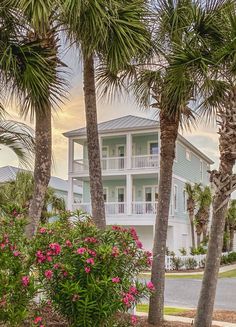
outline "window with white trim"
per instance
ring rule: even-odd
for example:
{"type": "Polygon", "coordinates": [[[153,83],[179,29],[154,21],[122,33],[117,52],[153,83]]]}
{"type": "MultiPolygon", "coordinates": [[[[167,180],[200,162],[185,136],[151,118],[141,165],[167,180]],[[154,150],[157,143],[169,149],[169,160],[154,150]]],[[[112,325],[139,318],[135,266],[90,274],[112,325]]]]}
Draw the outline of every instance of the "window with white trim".
{"type": "Polygon", "coordinates": [[[176,185],[174,185],[174,192],[173,197],[174,211],[178,211],[178,186],[176,185]]]}
{"type": "Polygon", "coordinates": [[[191,161],[191,151],[187,149],[186,150],[186,159],[189,161],[191,161]]]}

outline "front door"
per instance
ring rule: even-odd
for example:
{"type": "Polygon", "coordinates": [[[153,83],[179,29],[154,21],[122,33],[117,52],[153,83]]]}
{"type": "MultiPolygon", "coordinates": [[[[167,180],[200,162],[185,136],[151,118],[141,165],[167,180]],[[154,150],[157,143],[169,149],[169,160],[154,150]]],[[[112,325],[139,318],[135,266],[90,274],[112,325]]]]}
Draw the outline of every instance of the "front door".
{"type": "Polygon", "coordinates": [[[119,157],[118,160],[118,168],[120,169],[124,169],[124,163],[125,151],[125,147],[124,145],[120,145],[117,147],[118,157],[119,157]]]}
{"type": "Polygon", "coordinates": [[[125,188],[123,187],[118,187],[117,190],[117,195],[118,209],[118,213],[124,213],[124,207],[125,203],[124,205],[125,199],[125,188]]]}

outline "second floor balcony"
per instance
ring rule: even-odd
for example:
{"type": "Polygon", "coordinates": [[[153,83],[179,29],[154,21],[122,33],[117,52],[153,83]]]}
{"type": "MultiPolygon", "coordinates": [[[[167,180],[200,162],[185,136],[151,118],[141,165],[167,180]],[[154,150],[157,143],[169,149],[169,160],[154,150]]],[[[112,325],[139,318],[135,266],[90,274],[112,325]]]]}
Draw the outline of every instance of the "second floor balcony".
{"type": "MultiPolygon", "coordinates": [[[[101,158],[101,165],[102,171],[122,171],[128,169],[141,169],[145,168],[152,169],[156,170],[158,167],[158,159],[159,161],[158,155],[152,155],[136,155],[131,157],[131,160],[129,164],[128,159],[127,157],[111,157],[101,158]]],[[[74,159],[72,169],[73,167],[73,173],[88,173],[89,168],[89,164],[88,159],[78,159],[80,160],[75,160],[74,159]]]]}

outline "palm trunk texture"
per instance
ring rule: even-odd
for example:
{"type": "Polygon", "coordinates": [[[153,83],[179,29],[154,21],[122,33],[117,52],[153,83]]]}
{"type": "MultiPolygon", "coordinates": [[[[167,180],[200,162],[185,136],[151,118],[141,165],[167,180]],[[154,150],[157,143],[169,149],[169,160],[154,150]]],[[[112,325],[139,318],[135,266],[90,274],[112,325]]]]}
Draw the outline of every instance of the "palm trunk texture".
{"type": "Polygon", "coordinates": [[[175,148],[179,124],[177,119],[166,116],[166,114],[161,112],[160,117],[161,143],[160,177],[159,182],[159,189],[158,206],[155,229],[155,234],[153,250],[153,262],[151,276],[151,280],[155,287],[155,291],[150,298],[148,321],[151,324],[161,326],[163,319],[164,299],[165,277],[165,258],[169,211],[172,186],[172,172],[175,155],[175,148]]]}
{"type": "Polygon", "coordinates": [[[93,219],[95,223],[98,228],[103,229],[106,227],[105,212],[104,200],[103,195],[103,189],[101,168],[100,153],[98,133],[97,120],[96,98],[95,81],[94,64],[94,60],[92,55],[88,57],[84,55],[83,63],[84,65],[84,86],[85,106],[87,129],[88,154],[89,164],[90,189],[92,208],[92,213],[93,219]]]}
{"type": "Polygon", "coordinates": [[[212,319],[217,283],[219,269],[223,243],[223,237],[225,225],[225,220],[228,203],[230,199],[230,195],[236,183],[235,181],[236,175],[233,175],[233,167],[235,163],[236,155],[236,90],[230,94],[228,103],[227,103],[223,112],[220,112],[219,132],[220,138],[219,137],[220,160],[219,170],[211,171],[211,181],[215,189],[215,194],[213,200],[213,215],[205,269],[200,296],[199,298],[197,312],[194,327],[210,327],[212,324],[212,319]]]}
{"type": "Polygon", "coordinates": [[[51,105],[49,104],[45,114],[40,113],[36,111],[35,116],[36,116],[35,139],[35,152],[34,181],[34,191],[32,200],[29,207],[29,223],[26,228],[26,235],[31,238],[34,235],[40,220],[42,209],[44,204],[44,200],[48,185],[50,180],[51,174],[51,167],[52,145],[51,117],[51,105]]]}

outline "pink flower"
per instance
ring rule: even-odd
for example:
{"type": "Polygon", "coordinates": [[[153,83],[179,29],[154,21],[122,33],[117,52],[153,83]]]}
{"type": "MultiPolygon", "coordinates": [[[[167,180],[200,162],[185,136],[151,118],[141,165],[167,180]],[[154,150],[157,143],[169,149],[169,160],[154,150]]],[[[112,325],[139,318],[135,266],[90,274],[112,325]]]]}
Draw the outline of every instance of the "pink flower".
{"type": "Polygon", "coordinates": [[[143,244],[140,242],[142,241],[136,240],[136,244],[138,248],[142,249],[143,248],[143,244]]]}
{"type": "Polygon", "coordinates": [[[43,254],[41,250],[38,250],[36,253],[37,261],[38,263],[42,263],[45,262],[47,257],[43,254]]]}
{"type": "Polygon", "coordinates": [[[91,268],[89,267],[85,267],[84,269],[86,273],[89,273],[91,270],[91,268]]]}
{"type": "Polygon", "coordinates": [[[47,261],[50,262],[52,261],[52,257],[51,256],[47,256],[47,261]]]}
{"type": "Polygon", "coordinates": [[[115,245],[112,249],[112,256],[116,257],[119,256],[119,250],[115,245]]]}
{"type": "Polygon", "coordinates": [[[65,241],[66,246],[71,247],[72,247],[72,244],[70,240],[66,240],[66,243],[65,241]]]}
{"type": "Polygon", "coordinates": [[[147,288],[150,290],[155,290],[155,288],[152,282],[150,280],[147,284],[147,288]]]}
{"type": "Polygon", "coordinates": [[[137,317],[133,315],[131,317],[131,323],[132,325],[136,325],[138,321],[137,317]]]}
{"type": "Polygon", "coordinates": [[[68,276],[68,272],[66,271],[64,271],[63,274],[64,277],[67,277],[68,276]]]}
{"type": "Polygon", "coordinates": [[[17,257],[21,254],[20,251],[15,251],[17,250],[13,251],[13,255],[16,257],[17,257]]]}
{"type": "Polygon", "coordinates": [[[147,258],[147,262],[146,260],[148,266],[151,266],[152,264],[152,259],[151,258],[147,258]]]}
{"type": "Polygon", "coordinates": [[[132,294],[128,293],[123,293],[123,297],[122,301],[127,307],[131,307],[132,302],[136,301],[135,300],[134,296],[132,294]]]}
{"type": "Polygon", "coordinates": [[[47,229],[43,227],[42,228],[41,227],[39,231],[41,234],[45,234],[47,231],[47,229]]]}
{"type": "Polygon", "coordinates": [[[145,251],[145,255],[150,258],[151,256],[152,258],[152,252],[148,251],[145,251]]]}
{"type": "Polygon", "coordinates": [[[53,274],[52,270],[46,270],[44,274],[47,279],[50,280],[52,278],[53,274]]]}
{"type": "Polygon", "coordinates": [[[86,263],[93,265],[94,265],[94,259],[92,258],[88,258],[86,261],[86,263]]]}
{"type": "Polygon", "coordinates": [[[97,243],[98,241],[96,238],[92,237],[87,237],[83,240],[86,242],[93,243],[97,243]]]}
{"type": "Polygon", "coordinates": [[[138,236],[136,231],[134,227],[131,227],[129,230],[131,235],[134,240],[138,240],[138,236]]]}
{"type": "Polygon", "coordinates": [[[134,295],[138,294],[138,291],[136,287],[135,286],[131,286],[129,290],[130,295],[131,294],[135,294],[134,295]]]}
{"type": "Polygon", "coordinates": [[[42,317],[39,316],[34,319],[34,324],[39,324],[37,323],[42,322],[42,317]]]}
{"type": "Polygon", "coordinates": [[[53,249],[53,254],[55,255],[59,255],[61,251],[61,246],[57,243],[51,243],[49,246],[52,251],[53,249]]]}
{"type": "Polygon", "coordinates": [[[95,257],[96,257],[97,254],[96,251],[95,251],[88,249],[88,253],[95,257]]]}
{"type": "Polygon", "coordinates": [[[53,265],[54,269],[57,269],[61,266],[57,263],[53,265]]]}
{"type": "Polygon", "coordinates": [[[4,249],[5,248],[5,244],[3,243],[1,243],[0,246],[1,249],[4,249]]]}
{"type": "Polygon", "coordinates": [[[119,283],[120,282],[120,278],[118,277],[114,277],[113,279],[112,277],[112,282],[115,283],[119,283]]]}
{"type": "Polygon", "coordinates": [[[29,285],[30,281],[30,280],[29,276],[23,276],[21,279],[22,284],[25,288],[26,287],[29,285]]]}
{"type": "Polygon", "coordinates": [[[85,251],[86,253],[86,248],[82,247],[77,249],[77,254],[84,254],[85,251]]]}

